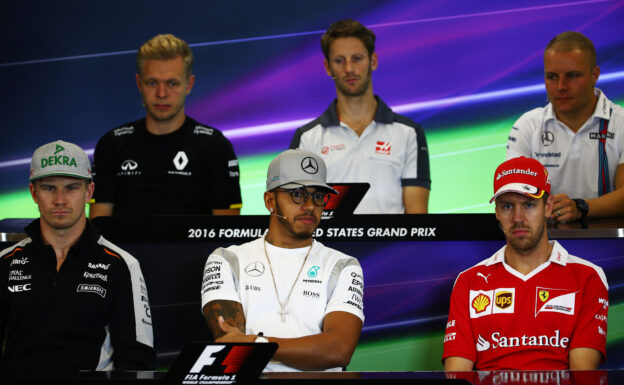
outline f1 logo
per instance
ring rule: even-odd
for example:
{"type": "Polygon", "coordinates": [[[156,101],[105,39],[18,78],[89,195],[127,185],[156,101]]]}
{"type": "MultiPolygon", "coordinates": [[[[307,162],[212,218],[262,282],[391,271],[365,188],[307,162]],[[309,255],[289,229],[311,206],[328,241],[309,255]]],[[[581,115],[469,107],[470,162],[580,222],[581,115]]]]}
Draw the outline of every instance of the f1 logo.
{"type": "Polygon", "coordinates": [[[214,363],[215,359],[212,355],[224,349],[226,345],[212,345],[210,346],[206,346],[205,348],[195,363],[192,367],[189,373],[200,373],[204,366],[210,366],[214,363]]]}

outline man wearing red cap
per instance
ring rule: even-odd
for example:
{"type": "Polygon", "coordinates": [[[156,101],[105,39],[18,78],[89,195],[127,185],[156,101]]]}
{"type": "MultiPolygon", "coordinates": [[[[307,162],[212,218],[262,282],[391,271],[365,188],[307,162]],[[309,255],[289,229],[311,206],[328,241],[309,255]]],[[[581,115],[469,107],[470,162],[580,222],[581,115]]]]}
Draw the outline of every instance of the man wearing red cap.
{"type": "Polygon", "coordinates": [[[594,369],[605,359],[608,301],[608,287],[603,270],[590,262],[569,254],[557,241],[548,242],[546,221],[553,209],[547,170],[536,160],[520,157],[506,161],[497,168],[494,179],[494,196],[496,217],[506,239],[506,245],[489,258],[458,275],[452,294],[444,344],[443,362],[446,371],[522,369],[530,370],[594,369]]]}

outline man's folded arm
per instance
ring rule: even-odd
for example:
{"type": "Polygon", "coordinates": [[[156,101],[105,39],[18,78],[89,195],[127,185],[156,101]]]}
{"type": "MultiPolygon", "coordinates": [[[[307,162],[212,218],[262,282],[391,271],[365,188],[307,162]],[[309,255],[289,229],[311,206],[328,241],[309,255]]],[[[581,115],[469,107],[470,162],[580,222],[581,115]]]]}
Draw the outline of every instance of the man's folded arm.
{"type": "MultiPolygon", "coordinates": [[[[269,336],[265,336],[269,341],[278,343],[279,347],[272,359],[301,370],[322,370],[337,367],[344,367],[349,363],[358,341],[363,323],[360,318],[350,313],[341,311],[335,311],[327,314],[324,318],[322,332],[318,334],[292,338],[280,338],[269,336]]],[[[244,334],[245,326],[245,321],[241,304],[233,301],[218,301],[210,301],[204,308],[207,325],[215,338],[216,342],[254,342],[257,336],[244,334]],[[219,316],[223,317],[223,320],[219,320],[219,316]]]]}

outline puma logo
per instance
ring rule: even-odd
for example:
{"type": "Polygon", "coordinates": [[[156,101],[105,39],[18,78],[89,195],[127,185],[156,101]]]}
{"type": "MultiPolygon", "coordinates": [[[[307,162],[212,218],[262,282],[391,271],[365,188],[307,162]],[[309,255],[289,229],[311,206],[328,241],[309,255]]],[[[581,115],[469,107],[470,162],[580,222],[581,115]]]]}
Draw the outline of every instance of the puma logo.
{"type": "Polygon", "coordinates": [[[480,272],[479,271],[476,275],[481,277],[487,282],[485,283],[489,283],[488,281],[488,277],[492,274],[489,274],[486,276],[480,272]]]}

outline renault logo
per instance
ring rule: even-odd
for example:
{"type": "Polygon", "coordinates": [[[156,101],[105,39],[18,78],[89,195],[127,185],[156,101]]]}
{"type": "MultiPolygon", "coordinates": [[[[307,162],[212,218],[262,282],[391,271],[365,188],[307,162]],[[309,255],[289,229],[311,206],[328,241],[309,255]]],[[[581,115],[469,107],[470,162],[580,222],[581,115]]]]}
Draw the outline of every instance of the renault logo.
{"type": "Polygon", "coordinates": [[[173,160],[173,162],[177,170],[183,170],[186,166],[188,163],[188,158],[184,151],[179,151],[176,155],[173,160]]]}
{"type": "Polygon", "coordinates": [[[265,270],[263,263],[258,261],[255,261],[246,266],[245,270],[246,274],[253,277],[257,277],[263,274],[265,270]]]}
{"type": "Polygon", "coordinates": [[[303,171],[309,174],[316,174],[318,171],[318,164],[316,160],[311,157],[307,157],[302,160],[301,165],[303,171]]]}

